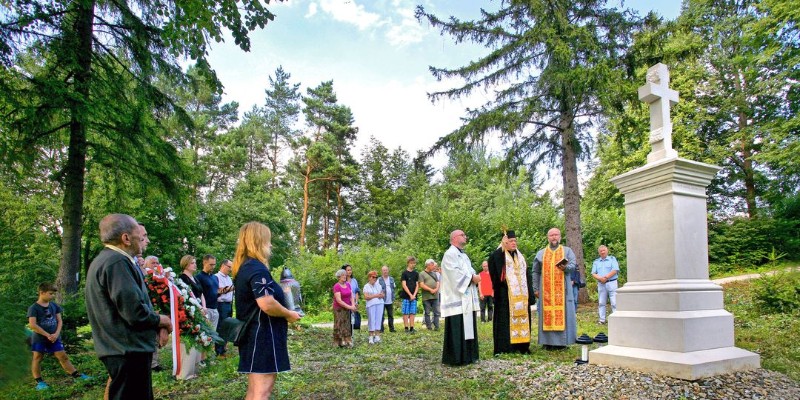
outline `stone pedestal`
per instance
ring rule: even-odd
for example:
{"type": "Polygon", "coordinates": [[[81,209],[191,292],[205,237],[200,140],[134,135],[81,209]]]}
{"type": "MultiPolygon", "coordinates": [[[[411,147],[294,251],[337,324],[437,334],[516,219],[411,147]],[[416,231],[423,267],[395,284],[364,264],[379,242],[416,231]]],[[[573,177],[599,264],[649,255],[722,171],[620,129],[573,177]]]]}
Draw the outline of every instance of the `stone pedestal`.
{"type": "Polygon", "coordinates": [[[653,162],[611,180],[625,196],[628,281],[617,293],[617,309],[608,319],[609,345],[590,352],[590,363],[618,366],[690,380],[741,370],[754,369],[760,367],[760,358],[757,354],[734,347],[733,316],[723,309],[723,289],[709,280],[708,269],[706,187],[719,170],[716,166],[670,157],[653,162]]]}

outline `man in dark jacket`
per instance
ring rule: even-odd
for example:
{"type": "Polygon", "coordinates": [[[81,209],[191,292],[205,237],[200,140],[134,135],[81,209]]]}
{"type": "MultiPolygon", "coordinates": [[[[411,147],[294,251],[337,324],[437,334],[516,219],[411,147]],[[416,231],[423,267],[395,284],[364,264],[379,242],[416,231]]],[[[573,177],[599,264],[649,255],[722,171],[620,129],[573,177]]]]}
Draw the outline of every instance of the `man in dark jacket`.
{"type": "Polygon", "coordinates": [[[123,214],[110,214],[102,219],[99,225],[100,237],[105,247],[92,262],[88,270],[85,295],[88,316],[92,329],[95,350],[108,371],[109,379],[106,390],[110,399],[153,399],[151,375],[151,360],[157,344],[164,344],[171,329],[170,317],[154,312],[141,272],[134,262],[133,255],[141,253],[149,241],[144,227],[138,224],[134,218],[123,214]]]}

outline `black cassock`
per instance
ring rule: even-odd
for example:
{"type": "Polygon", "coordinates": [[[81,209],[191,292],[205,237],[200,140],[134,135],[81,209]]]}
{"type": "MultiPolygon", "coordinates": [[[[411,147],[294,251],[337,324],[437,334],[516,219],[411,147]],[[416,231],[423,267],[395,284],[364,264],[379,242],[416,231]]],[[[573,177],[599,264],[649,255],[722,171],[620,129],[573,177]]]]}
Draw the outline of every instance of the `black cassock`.
{"type": "MultiPolygon", "coordinates": [[[[502,248],[498,248],[490,256],[488,260],[488,268],[493,287],[495,304],[494,309],[493,330],[494,354],[519,352],[527,354],[529,351],[530,343],[523,343],[511,344],[510,335],[510,314],[507,282],[502,278],[506,263],[505,252],[502,248]]],[[[530,265],[528,265],[526,271],[526,279],[528,286],[528,311],[529,330],[531,319],[530,310],[530,306],[534,304],[533,288],[531,284],[530,271],[530,265]]],[[[516,258],[517,249],[512,253],[512,257],[516,258]]]]}

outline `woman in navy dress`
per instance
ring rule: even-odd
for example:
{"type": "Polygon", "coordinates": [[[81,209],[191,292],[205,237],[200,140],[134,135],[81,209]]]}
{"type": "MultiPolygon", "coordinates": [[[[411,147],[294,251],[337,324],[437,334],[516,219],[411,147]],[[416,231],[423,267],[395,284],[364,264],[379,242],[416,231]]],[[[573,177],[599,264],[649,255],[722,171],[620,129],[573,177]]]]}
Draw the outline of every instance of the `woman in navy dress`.
{"type": "Polygon", "coordinates": [[[239,347],[240,358],[238,372],[248,374],[248,386],[246,399],[268,399],[274,386],[277,373],[290,370],[287,342],[288,323],[296,321],[300,318],[299,314],[286,308],[286,302],[282,288],[272,278],[267,265],[271,250],[271,232],[267,226],[257,222],[249,222],[240,229],[233,265],[234,284],[236,292],[236,310],[237,318],[245,320],[255,310],[260,309],[257,316],[246,328],[246,333],[239,347]]]}

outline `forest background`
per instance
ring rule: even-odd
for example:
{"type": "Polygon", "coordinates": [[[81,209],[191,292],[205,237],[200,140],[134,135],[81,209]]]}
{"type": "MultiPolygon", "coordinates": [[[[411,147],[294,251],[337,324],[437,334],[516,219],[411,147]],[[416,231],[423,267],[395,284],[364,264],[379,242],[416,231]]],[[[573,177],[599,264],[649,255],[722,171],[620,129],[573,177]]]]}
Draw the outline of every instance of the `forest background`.
{"type": "MultiPolygon", "coordinates": [[[[248,32],[267,26],[273,16],[259,1],[214,1],[215,12],[169,1],[100,3],[85,0],[0,2],[0,248],[0,293],[3,298],[1,348],[8,349],[23,336],[24,310],[36,299],[36,285],[47,280],[58,282],[68,337],[86,323],[82,285],[89,263],[102,248],[96,226],[104,215],[121,211],[146,225],[151,242],[146,255],[158,255],[164,265],[176,267],[182,255],[232,257],[239,226],[252,219],[268,224],[273,232],[272,271],[276,278],[285,265],[302,284],[306,311],[313,315],[327,310],[334,271],[349,262],[358,278],[387,264],[398,277],[408,255],[441,260],[451,230],[462,229],[470,236],[466,249],[476,267],[498,244],[503,227],[516,230],[521,251],[529,258],[545,244],[545,231],[554,226],[564,229],[566,243],[579,253],[579,264],[590,267],[598,245],[607,244],[626,270],[624,199],[608,179],[644,164],[648,149],[649,113],[635,95],[649,65],[665,62],[682,100],[673,107],[674,146],[682,157],[724,167],[709,188],[709,254],[712,276],[736,272],[800,255],[800,117],[800,48],[799,11],[784,1],[687,0],[675,21],[608,7],[604,1],[502,2],[500,9],[470,21],[447,19],[417,8],[417,18],[441,29],[443,36],[486,46],[486,55],[455,69],[430,68],[435,77],[458,78],[464,84],[431,96],[431,100],[462,97],[478,89],[493,94],[487,104],[467,111],[462,127],[452,132],[431,132],[442,137],[429,151],[410,154],[401,147],[390,149],[373,137],[359,155],[352,152],[359,130],[350,108],[337,100],[334,82],[293,82],[290,71],[279,68],[265,77],[263,103],[241,114],[237,102],[223,103],[221,85],[206,58],[208,45],[228,30],[243,50],[249,50],[248,32]],[[590,175],[581,188],[576,165],[587,162],[590,175]],[[560,176],[561,190],[542,190],[544,180],[560,176]],[[437,154],[448,158],[445,168],[433,170],[429,160],[437,154]],[[182,58],[195,60],[187,69],[179,65],[182,58]]],[[[4,351],[1,366],[21,355],[4,351]]]]}

